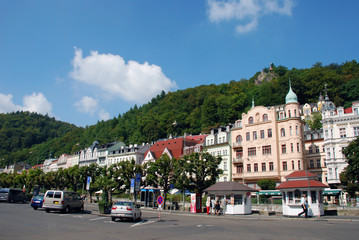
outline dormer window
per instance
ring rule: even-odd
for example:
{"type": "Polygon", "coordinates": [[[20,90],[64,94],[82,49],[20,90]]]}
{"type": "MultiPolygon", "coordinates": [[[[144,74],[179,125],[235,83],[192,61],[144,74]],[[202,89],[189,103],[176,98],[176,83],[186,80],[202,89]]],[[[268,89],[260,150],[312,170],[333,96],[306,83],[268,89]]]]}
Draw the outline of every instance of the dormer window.
{"type": "Polygon", "coordinates": [[[264,122],[268,121],[268,115],[266,114],[263,115],[263,120],[264,122]]]}
{"type": "Polygon", "coordinates": [[[249,117],[248,122],[249,124],[253,124],[253,117],[249,117]]]}

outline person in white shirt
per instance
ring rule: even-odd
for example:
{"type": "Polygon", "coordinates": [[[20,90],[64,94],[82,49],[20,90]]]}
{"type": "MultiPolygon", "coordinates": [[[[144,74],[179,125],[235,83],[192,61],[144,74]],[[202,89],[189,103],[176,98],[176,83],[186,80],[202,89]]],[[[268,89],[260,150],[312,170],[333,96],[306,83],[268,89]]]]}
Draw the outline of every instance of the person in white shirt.
{"type": "Polygon", "coordinates": [[[301,204],[303,211],[297,215],[300,217],[304,212],[305,218],[307,218],[308,208],[308,203],[307,198],[305,194],[303,194],[301,200],[301,204]]]}

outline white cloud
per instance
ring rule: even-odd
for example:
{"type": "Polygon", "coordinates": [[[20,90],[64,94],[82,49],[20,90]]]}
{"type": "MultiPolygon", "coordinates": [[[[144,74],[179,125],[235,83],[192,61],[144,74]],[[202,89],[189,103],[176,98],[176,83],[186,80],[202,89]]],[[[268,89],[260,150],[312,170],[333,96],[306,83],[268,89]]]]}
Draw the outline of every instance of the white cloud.
{"type": "Polygon", "coordinates": [[[91,115],[95,115],[93,114],[98,111],[98,101],[91,97],[85,96],[81,99],[81,100],[75,103],[75,105],[77,108],[79,112],[88,113],[91,115]]]}
{"type": "Polygon", "coordinates": [[[110,119],[110,114],[106,111],[103,109],[99,107],[98,100],[88,96],[84,96],[81,100],[75,103],[75,107],[76,106],[78,111],[83,113],[87,113],[91,115],[92,116],[96,114],[97,114],[100,120],[104,120],[105,121],[109,119],[110,119]]]}
{"type": "Polygon", "coordinates": [[[262,16],[271,14],[275,13],[283,15],[291,16],[294,5],[293,0],[229,0],[225,1],[213,0],[207,0],[208,4],[208,17],[211,22],[217,22],[234,20],[238,22],[236,29],[239,34],[246,33],[253,31],[257,28],[259,20],[262,16]]]}
{"type": "Polygon", "coordinates": [[[75,55],[72,62],[73,66],[73,70],[69,75],[74,79],[89,85],[95,87],[97,91],[101,91],[107,95],[112,97],[121,98],[127,101],[141,104],[146,102],[161,92],[162,90],[167,91],[177,87],[176,83],[165,76],[160,66],[154,65],[147,62],[141,64],[135,61],[129,61],[126,63],[124,59],[119,55],[107,54],[100,54],[96,51],[91,51],[89,56],[85,57],[82,56],[82,50],[75,48],[75,55]]]}
{"type": "Polygon", "coordinates": [[[0,111],[1,113],[5,113],[17,111],[22,109],[22,107],[14,104],[12,101],[12,97],[14,97],[10,94],[6,95],[0,93],[0,111]]]}
{"type": "Polygon", "coordinates": [[[110,119],[110,114],[103,109],[100,109],[98,113],[98,115],[100,119],[105,121],[110,119]]]}
{"type": "Polygon", "coordinates": [[[46,98],[42,93],[32,93],[32,95],[28,95],[24,96],[23,101],[23,106],[17,105],[13,103],[12,98],[13,96],[10,94],[6,95],[2,94],[0,94],[0,112],[6,113],[10,112],[19,111],[23,111],[36,112],[40,114],[46,115],[47,114],[51,116],[52,115],[51,110],[52,112],[52,105],[46,98]]]}
{"type": "Polygon", "coordinates": [[[24,105],[23,108],[24,111],[35,112],[45,115],[46,114],[51,114],[52,106],[52,105],[46,98],[42,93],[33,93],[32,95],[28,95],[24,97],[23,102],[24,105]]]}

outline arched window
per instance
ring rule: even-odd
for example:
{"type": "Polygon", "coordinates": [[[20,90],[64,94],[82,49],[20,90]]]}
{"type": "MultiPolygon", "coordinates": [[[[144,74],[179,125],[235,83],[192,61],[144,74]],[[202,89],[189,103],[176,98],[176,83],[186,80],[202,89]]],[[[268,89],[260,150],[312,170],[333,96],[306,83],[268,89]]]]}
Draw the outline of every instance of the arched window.
{"type": "Polygon", "coordinates": [[[285,137],[285,129],[283,127],[281,130],[281,137],[285,137]]]}
{"type": "Polygon", "coordinates": [[[249,117],[248,122],[249,124],[253,124],[253,117],[249,117]]]}
{"type": "Polygon", "coordinates": [[[242,136],[240,135],[239,134],[236,138],[236,142],[239,143],[243,142],[242,141],[242,136]]]}
{"type": "Polygon", "coordinates": [[[268,121],[268,115],[266,114],[263,115],[263,119],[264,123],[266,121],[268,121]]]}
{"type": "Polygon", "coordinates": [[[297,112],[298,111],[294,110],[294,116],[297,117],[297,112]]]}
{"type": "Polygon", "coordinates": [[[290,135],[292,135],[292,126],[290,126],[290,135]]]}
{"type": "Polygon", "coordinates": [[[291,116],[291,112],[292,111],[288,110],[288,115],[290,119],[291,116]]]}
{"type": "Polygon", "coordinates": [[[285,118],[283,116],[283,112],[281,112],[280,115],[280,119],[281,119],[285,118]]]}

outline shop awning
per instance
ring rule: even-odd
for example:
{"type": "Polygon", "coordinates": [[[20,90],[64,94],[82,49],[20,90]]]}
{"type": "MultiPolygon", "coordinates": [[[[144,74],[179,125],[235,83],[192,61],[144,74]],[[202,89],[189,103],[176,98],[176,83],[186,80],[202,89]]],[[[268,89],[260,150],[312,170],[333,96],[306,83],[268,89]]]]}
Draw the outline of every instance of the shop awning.
{"type": "Polygon", "coordinates": [[[331,195],[338,195],[343,191],[340,189],[328,189],[324,190],[323,194],[324,196],[331,195]]]}
{"type": "Polygon", "coordinates": [[[258,192],[257,191],[256,195],[260,195],[273,196],[280,196],[282,195],[280,191],[278,190],[262,190],[258,192]]]}

